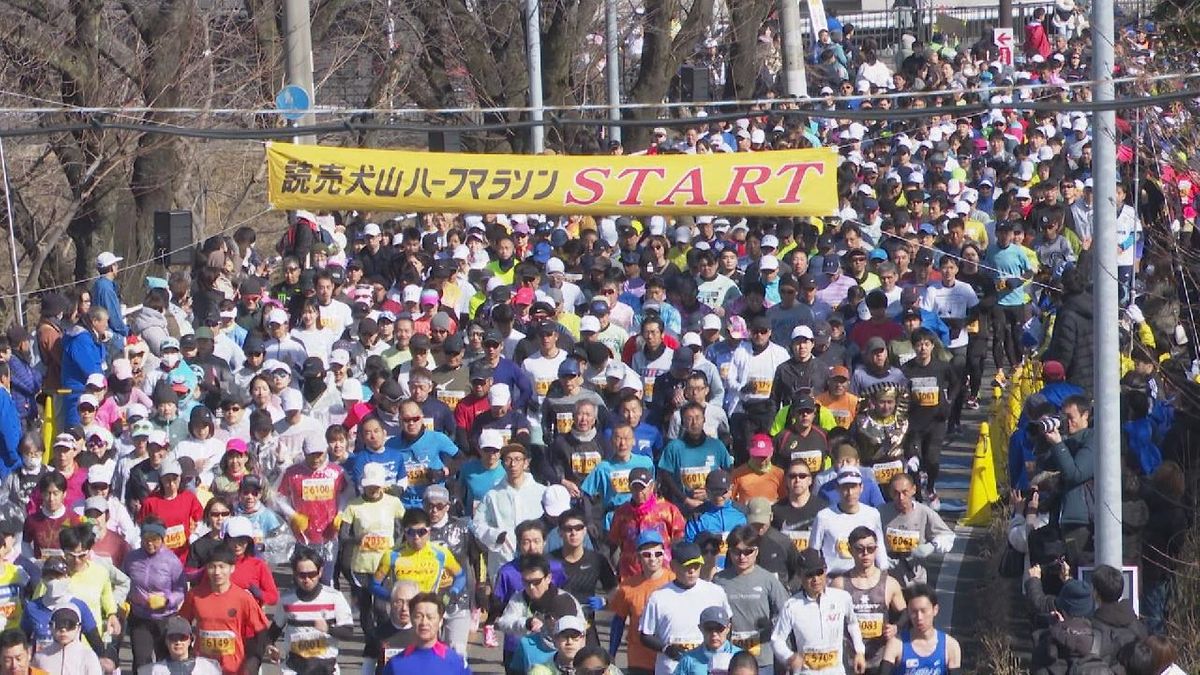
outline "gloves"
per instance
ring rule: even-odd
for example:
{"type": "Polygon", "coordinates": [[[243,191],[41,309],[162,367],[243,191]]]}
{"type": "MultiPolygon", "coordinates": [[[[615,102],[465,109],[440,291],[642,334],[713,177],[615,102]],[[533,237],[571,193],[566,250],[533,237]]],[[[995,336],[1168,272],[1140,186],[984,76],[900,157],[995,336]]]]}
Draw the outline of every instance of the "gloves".
{"type": "Polygon", "coordinates": [[[920,459],[918,456],[914,456],[909,458],[905,466],[909,472],[915,472],[919,471],[920,467],[920,459]]]}
{"type": "Polygon", "coordinates": [[[919,559],[926,558],[934,552],[935,548],[933,544],[927,542],[916,547],[911,553],[912,557],[919,559]]]}
{"type": "Polygon", "coordinates": [[[309,518],[305,514],[298,512],[294,512],[291,517],[290,521],[296,531],[302,532],[307,531],[309,524],[309,518]]]}
{"type": "Polygon", "coordinates": [[[1131,321],[1135,324],[1141,324],[1145,323],[1145,316],[1141,309],[1135,304],[1130,304],[1126,309],[1126,314],[1131,321]]]}
{"type": "Polygon", "coordinates": [[[263,594],[261,588],[256,584],[251,584],[247,589],[250,593],[257,601],[262,602],[263,598],[263,594]]]}
{"type": "Polygon", "coordinates": [[[680,645],[671,644],[673,645],[667,645],[663,652],[670,658],[674,660],[679,660],[684,655],[685,651],[680,645]]]}
{"type": "Polygon", "coordinates": [[[597,595],[596,596],[592,596],[587,599],[587,604],[590,609],[594,611],[598,611],[602,609],[606,606],[606,597],[597,595]]]}
{"type": "Polygon", "coordinates": [[[167,602],[166,596],[161,593],[152,593],[147,596],[147,604],[150,609],[156,611],[161,609],[166,606],[167,602]]]}

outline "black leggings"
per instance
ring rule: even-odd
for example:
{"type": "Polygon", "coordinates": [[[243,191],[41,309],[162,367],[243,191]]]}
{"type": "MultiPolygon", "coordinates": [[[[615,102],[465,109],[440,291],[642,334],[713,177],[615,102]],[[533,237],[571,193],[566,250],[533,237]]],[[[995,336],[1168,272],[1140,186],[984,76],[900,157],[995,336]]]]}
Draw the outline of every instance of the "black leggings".
{"type": "Polygon", "coordinates": [[[948,424],[952,429],[960,423],[961,413],[966,397],[966,366],[968,346],[959,347],[948,349],[952,357],[950,364],[948,396],[948,402],[950,406],[948,424]]]}
{"type": "Polygon", "coordinates": [[[165,621],[130,616],[127,625],[132,651],[133,672],[137,672],[140,667],[166,658],[167,652],[164,632],[165,628],[165,621]]]}
{"type": "Polygon", "coordinates": [[[926,489],[933,490],[940,472],[940,455],[944,441],[946,430],[946,424],[940,419],[933,419],[923,421],[911,420],[906,443],[907,450],[906,457],[916,456],[920,458],[921,470],[927,474],[928,480],[926,489]]]}
{"type": "Polygon", "coordinates": [[[993,345],[994,356],[997,368],[1007,367],[1014,368],[1021,363],[1021,357],[1023,352],[1021,340],[1023,331],[1023,326],[1027,318],[1027,306],[1023,304],[1018,306],[1004,306],[998,305],[994,325],[994,338],[998,338],[993,345]]]}

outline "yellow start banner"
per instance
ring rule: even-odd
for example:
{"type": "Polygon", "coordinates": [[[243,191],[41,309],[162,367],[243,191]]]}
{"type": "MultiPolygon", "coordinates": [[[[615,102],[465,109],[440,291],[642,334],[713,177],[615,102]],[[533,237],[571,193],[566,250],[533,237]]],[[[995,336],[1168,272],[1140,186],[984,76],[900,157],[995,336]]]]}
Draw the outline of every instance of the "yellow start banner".
{"type": "Polygon", "coordinates": [[[402,212],[525,213],[615,215],[660,215],[828,216],[837,212],[836,151],[827,149],[689,155],[584,156],[463,154],[344,148],[274,143],[267,145],[270,204],[275,209],[347,210],[402,212]]]}

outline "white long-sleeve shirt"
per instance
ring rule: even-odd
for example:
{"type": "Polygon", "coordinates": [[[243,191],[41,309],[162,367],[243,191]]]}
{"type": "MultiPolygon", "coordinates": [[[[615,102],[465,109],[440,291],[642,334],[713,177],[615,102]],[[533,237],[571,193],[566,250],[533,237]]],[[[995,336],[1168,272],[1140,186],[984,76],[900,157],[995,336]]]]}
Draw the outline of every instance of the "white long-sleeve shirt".
{"type": "Polygon", "coordinates": [[[516,550],[515,527],[522,522],[543,516],[542,499],[546,487],[534,480],[531,474],[526,475],[520,487],[514,487],[506,478],[489,491],[477,505],[473,517],[473,533],[488,550],[488,575],[493,579],[501,566],[514,558],[516,550]],[[502,533],[508,533],[503,543],[498,541],[502,533]]]}
{"type": "MultiPolygon", "coordinates": [[[[849,544],[849,535],[856,527],[863,526],[873,530],[877,542],[885,542],[879,511],[873,507],[859,503],[858,511],[852,514],[843,512],[838,504],[834,504],[818,512],[813,524],[809,540],[809,546],[821,550],[824,556],[829,574],[834,575],[847,573],[853,568],[854,563],[849,544]]],[[[889,569],[890,563],[884,546],[878,546],[876,554],[876,563],[879,568],[885,570],[889,569]]]]}
{"type": "Polygon", "coordinates": [[[842,655],[844,636],[848,634],[856,654],[865,654],[865,648],[850,594],[844,590],[828,587],[815,600],[802,591],[788,600],[776,620],[771,643],[778,660],[786,662],[794,655],[800,655],[805,664],[798,670],[792,671],[793,675],[845,675],[842,655]],[[795,649],[789,644],[789,637],[794,639],[795,649]]]}
{"type": "Polygon", "coordinates": [[[735,401],[735,411],[746,401],[770,401],[775,374],[778,368],[791,358],[786,349],[772,342],[762,351],[756,354],[750,341],[746,340],[737,348],[732,357],[729,378],[735,401]],[[752,387],[743,391],[748,384],[752,387]]]}

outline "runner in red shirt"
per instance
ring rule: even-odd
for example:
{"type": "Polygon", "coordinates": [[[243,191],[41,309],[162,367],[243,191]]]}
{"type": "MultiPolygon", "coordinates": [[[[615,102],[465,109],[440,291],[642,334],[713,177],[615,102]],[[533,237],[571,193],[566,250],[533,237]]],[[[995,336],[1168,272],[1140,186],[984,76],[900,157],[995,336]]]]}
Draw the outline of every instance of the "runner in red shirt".
{"type": "Polygon", "coordinates": [[[167,528],[164,545],[180,557],[181,562],[185,562],[188,554],[190,535],[196,523],[203,519],[203,507],[192,492],[180,489],[182,469],[178,461],[170,460],[163,463],[159,471],[160,481],[155,491],[143,501],[138,518],[139,522],[148,515],[154,515],[161,519],[167,528]]]}
{"type": "Polygon", "coordinates": [[[321,582],[331,586],[336,562],[333,545],[337,538],[337,529],[334,522],[339,511],[337,498],[349,489],[343,468],[329,461],[326,444],[315,436],[304,440],[304,460],[288,468],[281,477],[274,504],[275,508],[288,519],[297,541],[319,550],[326,563],[321,582]]]}
{"type": "Polygon", "coordinates": [[[24,524],[23,540],[31,545],[35,557],[40,561],[52,556],[62,556],[63,554],[58,542],[58,533],[62,528],[72,524],[71,512],[65,506],[67,487],[67,480],[61,473],[51,472],[43,475],[38,481],[36,489],[40,494],[39,508],[27,518],[24,524]]]}
{"type": "Polygon", "coordinates": [[[227,543],[221,543],[213,550],[205,567],[208,583],[189,592],[178,614],[195,626],[197,654],[218,661],[224,675],[242,675],[258,672],[267,643],[269,622],[258,603],[249,592],[233,585],[231,579],[236,555],[227,543]]]}

